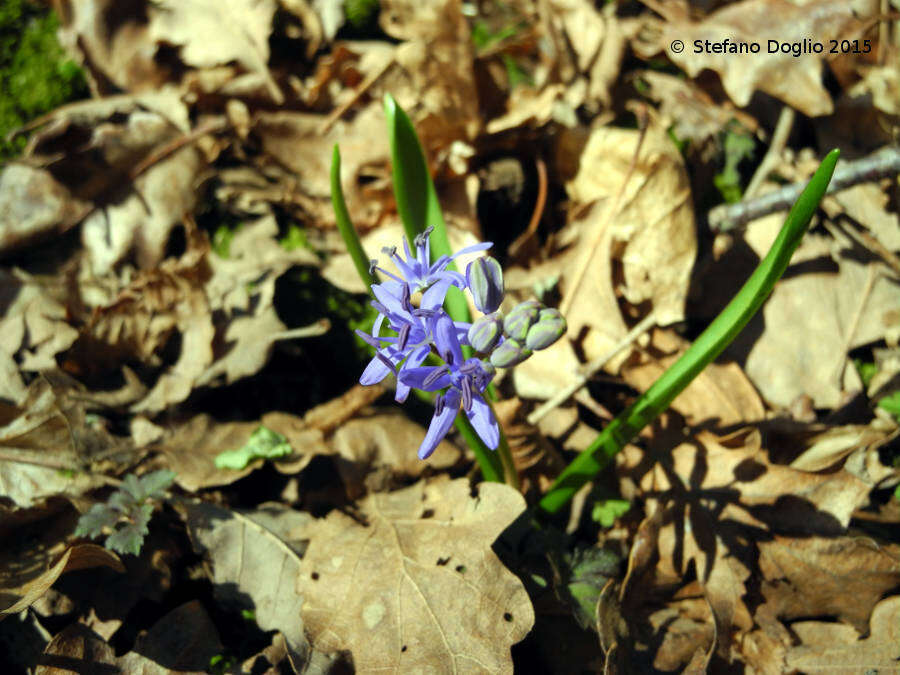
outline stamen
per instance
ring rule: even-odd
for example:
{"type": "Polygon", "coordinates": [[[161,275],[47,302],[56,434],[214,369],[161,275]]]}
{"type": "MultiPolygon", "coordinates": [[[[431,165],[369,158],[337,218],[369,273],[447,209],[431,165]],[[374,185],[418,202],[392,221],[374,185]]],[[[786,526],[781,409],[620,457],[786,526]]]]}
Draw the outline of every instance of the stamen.
{"type": "Polygon", "coordinates": [[[405,322],[401,327],[399,331],[398,342],[398,349],[402,351],[404,350],[408,341],[410,335],[411,329],[411,324],[405,322]]]}
{"type": "Polygon", "coordinates": [[[375,356],[391,370],[394,375],[397,375],[397,371],[394,365],[390,359],[384,355],[379,351],[375,352],[375,356]]]}
{"type": "Polygon", "coordinates": [[[443,411],[445,402],[444,395],[439,393],[435,399],[435,415],[440,415],[443,411]]]}
{"type": "Polygon", "coordinates": [[[376,259],[370,259],[369,263],[369,267],[368,270],[370,275],[374,275],[375,270],[378,268],[378,260],[376,259]]]}
{"type": "Polygon", "coordinates": [[[423,387],[429,387],[435,382],[448,370],[447,366],[442,366],[440,367],[436,367],[424,378],[423,383],[423,387]]]}
{"type": "Polygon", "coordinates": [[[410,301],[411,293],[408,284],[403,284],[402,288],[400,301],[403,308],[407,311],[412,312],[413,308],[410,301]]]}
{"type": "Polygon", "coordinates": [[[395,245],[390,247],[386,246],[381,248],[381,252],[389,257],[393,257],[396,253],[397,249],[395,245]]]}
{"type": "Polygon", "coordinates": [[[462,381],[462,399],[463,407],[467,412],[471,409],[472,403],[472,396],[471,381],[469,377],[465,377],[462,381]]]}
{"type": "MultiPolygon", "coordinates": [[[[406,283],[404,279],[403,279],[383,268],[379,266],[375,265],[370,265],[370,274],[374,272],[372,270],[380,272],[400,283],[406,283]]],[[[373,264],[378,262],[373,260],[373,264]]]]}
{"type": "Polygon", "coordinates": [[[377,349],[381,349],[381,344],[379,341],[379,339],[359,329],[354,332],[369,345],[377,349]]]}
{"type": "Polygon", "coordinates": [[[421,247],[425,245],[430,235],[435,229],[433,225],[427,228],[421,233],[416,236],[414,240],[414,245],[417,247],[421,247]]]}

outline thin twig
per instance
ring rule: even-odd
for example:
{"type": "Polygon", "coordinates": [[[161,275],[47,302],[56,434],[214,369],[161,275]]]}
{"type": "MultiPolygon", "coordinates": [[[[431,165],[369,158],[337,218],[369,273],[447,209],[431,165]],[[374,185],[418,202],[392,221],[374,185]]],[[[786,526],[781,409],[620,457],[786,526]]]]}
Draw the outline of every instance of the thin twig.
{"type": "Polygon", "coordinates": [[[323,122],[319,129],[319,133],[323,135],[327,133],[337,120],[345,114],[373,84],[385,74],[395,62],[394,56],[390,56],[377,68],[366,77],[357,87],[349,99],[333,110],[323,122]]]}
{"type": "Polygon", "coordinates": [[[229,122],[223,117],[211,120],[157,148],[138,163],[129,173],[130,180],[134,180],[154,165],[173,154],[178,150],[206,135],[222,131],[228,128],[229,122]]]}
{"type": "MultiPolygon", "coordinates": [[[[805,181],[792,184],[763,196],[734,204],[717,206],[709,212],[708,221],[711,229],[723,232],[738,228],[753,220],[777,211],[787,211],[799,196],[805,186],[805,181]]],[[[865,158],[853,161],[839,163],[827,191],[829,195],[857,184],[871,182],[900,173],[900,148],[888,146],[865,158]]]]}
{"type": "Polygon", "coordinates": [[[791,106],[783,106],[774,130],[771,141],[764,157],[753,176],[744,193],[744,198],[748,199],[755,196],[764,181],[780,161],[781,154],[785,147],[795,119],[795,112],[791,106]]]}
{"type": "Polygon", "coordinates": [[[656,313],[652,312],[641,321],[609,351],[586,365],[571,384],[560,390],[528,416],[527,422],[533,426],[548,413],[566,401],[587,383],[590,378],[611,359],[630,345],[648,330],[656,324],[656,313]]]}

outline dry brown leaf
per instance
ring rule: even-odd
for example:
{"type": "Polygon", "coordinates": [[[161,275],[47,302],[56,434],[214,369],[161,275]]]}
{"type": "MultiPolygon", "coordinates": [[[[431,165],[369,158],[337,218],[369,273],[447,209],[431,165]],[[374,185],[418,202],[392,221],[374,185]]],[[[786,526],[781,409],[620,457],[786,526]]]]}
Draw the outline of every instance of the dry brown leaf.
{"type": "Polygon", "coordinates": [[[753,132],[757,125],[754,119],[730,105],[719,105],[702,89],[691,81],[674,75],[651,70],[636,72],[636,77],[648,86],[647,96],[661,105],[659,111],[666,126],[670,125],[677,138],[702,143],[723,132],[731,120],[738,119],[744,127],[753,132]]]}
{"type": "Polygon", "coordinates": [[[269,43],[273,19],[278,3],[274,0],[234,0],[224,5],[213,0],[158,0],[150,4],[148,35],[153,42],[174,45],[180,48],[180,56],[187,65],[202,68],[210,68],[235,62],[262,81],[274,102],[280,104],[284,98],[268,69],[269,43]]]}
{"type": "Polygon", "coordinates": [[[144,675],[168,675],[174,672],[202,672],[207,669],[211,658],[223,650],[213,622],[199,601],[194,600],[178,607],[161,618],[145,633],[139,637],[132,651],[117,657],[113,648],[99,635],[81,623],[73,624],[54,637],[47,646],[35,672],[48,675],[66,672],[104,672],[107,668],[117,672],[140,673],[144,675]]]}
{"type": "MultiPolygon", "coordinates": [[[[808,394],[817,408],[837,407],[843,389],[861,388],[855,369],[847,366],[847,350],[882,339],[898,322],[900,315],[900,298],[891,279],[877,274],[868,296],[864,293],[871,271],[868,264],[857,259],[852,242],[840,242],[812,233],[804,237],[788,269],[759,314],[736,339],[725,353],[744,363],[744,370],[765,399],[773,405],[787,406],[800,395],[808,394]]],[[[776,214],[750,223],[745,238],[760,258],[767,252],[783,222],[783,215],[776,214]]]]}
{"type": "Polygon", "coordinates": [[[310,545],[300,567],[300,587],[304,591],[303,620],[314,647],[328,653],[349,650],[358,673],[386,669],[404,671],[437,667],[441,672],[512,672],[509,648],[529,632],[535,617],[521,581],[504,568],[489,546],[526,506],[520,494],[505,485],[481,483],[474,498],[467,479],[438,480],[428,486],[421,482],[398,492],[372,495],[359,503],[365,525],[335,510],[309,528],[310,545]]]}
{"type": "Polygon", "coordinates": [[[792,538],[775,536],[768,541],[759,541],[759,569],[764,579],[761,591],[766,600],[766,611],[771,615],[786,620],[820,616],[836,617],[852,626],[860,633],[866,632],[872,610],[885,593],[900,584],[900,549],[896,545],[882,548],[870,540],[854,537],[824,538],[820,537],[792,538]]]}
{"type": "Polygon", "coordinates": [[[640,154],[628,181],[623,187],[640,141],[639,131],[602,127],[592,132],[581,154],[578,174],[565,186],[575,204],[595,204],[585,216],[575,263],[561,268],[569,334],[575,336],[584,326],[589,329],[583,348],[589,359],[597,358],[608,351],[628,331],[618,308],[618,294],[634,306],[649,302],[661,326],[683,320],[689,280],[696,252],[696,238],[689,184],[681,157],[662,127],[651,121],[640,149],[640,154]],[[575,273],[587,262],[587,272],[577,289],[571,287],[575,273]],[[621,264],[621,280],[614,275],[614,266],[621,264]]]}
{"type": "Polygon", "coordinates": [[[816,9],[784,0],[743,0],[718,10],[699,22],[692,22],[681,16],[672,16],[666,22],[658,44],[672,60],[692,77],[696,77],[704,68],[714,70],[721,76],[724,89],[738,106],[747,107],[753,93],[758,90],[774,96],[808,116],[828,115],[833,109],[831,100],[822,83],[822,58],[828,54],[768,53],[769,40],[801,45],[816,41],[822,43],[826,53],[830,47],[829,40],[857,36],[864,19],[875,14],[877,4],[868,0],[852,3],[841,0],[821,0],[813,4],[816,9]],[[727,39],[732,44],[759,42],[759,54],[712,53],[707,49],[695,50],[695,40],[719,43],[727,39]],[[677,53],[669,47],[674,40],[681,40],[685,48],[677,53]]]}
{"type": "Polygon", "coordinates": [[[78,331],[69,324],[65,305],[55,296],[58,290],[46,287],[36,279],[18,270],[0,277],[4,286],[5,314],[0,320],[0,354],[6,370],[15,374],[12,381],[2,385],[6,391],[4,397],[20,404],[24,397],[25,385],[17,371],[32,372],[52,371],[57,368],[57,355],[69,348],[78,337],[78,331]]]}
{"type": "Polygon", "coordinates": [[[198,202],[194,183],[205,163],[196,148],[186,147],[155,164],[134,180],[129,196],[122,201],[95,211],[84,220],[82,234],[93,272],[98,275],[106,274],[133,250],[139,267],[149,269],[161,261],[172,229],[182,221],[184,214],[192,212],[198,202]]]}
{"type": "Polygon", "coordinates": [[[463,14],[461,0],[434,0],[426,4],[410,0],[383,0],[378,20],[388,35],[406,41],[397,47],[394,58],[401,68],[390,71],[379,83],[384,91],[390,91],[414,122],[426,154],[447,148],[455,140],[471,141],[477,136],[481,123],[473,70],[473,47],[470,37],[470,27],[463,14]]]}
{"type": "MultiPolygon", "coordinates": [[[[257,623],[264,630],[279,630],[286,639],[294,667],[298,671],[311,660],[321,659],[324,664],[328,661],[314,652],[305,634],[301,610],[306,598],[299,581],[301,562],[297,553],[276,533],[252,519],[252,514],[244,514],[201,502],[183,502],[188,527],[194,547],[208,557],[212,568],[212,578],[217,596],[224,605],[234,610],[253,609],[257,623]]],[[[296,532],[298,538],[313,535],[296,532]]]]}
{"type": "MultiPolygon", "coordinates": [[[[692,440],[669,450],[674,441],[663,434],[653,439],[662,459],[655,463],[633,446],[626,446],[619,469],[639,480],[639,492],[652,512],[657,504],[664,509],[664,520],[658,536],[659,570],[667,578],[683,578],[692,564],[715,617],[720,653],[727,654],[734,627],[747,631],[754,625],[744,600],[746,579],[756,571],[757,555],[750,541],[757,540],[761,546],[779,532],[808,536],[818,533],[837,534],[847,528],[852,512],[867,500],[869,489],[865,483],[844,471],[821,475],[770,464],[755,432],[743,432],[724,439],[703,431],[692,440]]],[[[634,492],[626,484],[624,495],[634,492]]]]}
{"type": "Polygon", "coordinates": [[[87,426],[84,420],[84,411],[79,405],[61,399],[45,379],[35,381],[29,389],[27,397],[19,408],[0,403],[0,419],[7,421],[0,429],[0,494],[20,507],[27,508],[44,499],[60,495],[77,496],[105,482],[102,476],[81,471],[96,456],[101,456],[112,450],[127,450],[128,442],[87,426]]]}
{"type": "MultiPolygon", "coordinates": [[[[688,425],[695,426],[713,421],[719,428],[763,420],[765,416],[765,409],[755,389],[736,363],[712,363],[697,376],[673,402],[670,406],[685,417],[688,425]]],[[[681,356],[690,344],[668,330],[654,330],[650,348],[666,355],[660,358],[642,359],[643,363],[623,368],[622,376],[627,383],[643,393],[681,356]]]]}
{"type": "Polygon", "coordinates": [[[434,455],[427,461],[420,460],[416,454],[426,432],[422,426],[406,417],[402,410],[392,408],[386,411],[356,418],[345,423],[336,429],[330,443],[335,453],[348,460],[361,469],[369,471],[378,466],[387,466],[394,473],[416,477],[435,469],[444,469],[456,465],[463,456],[459,448],[447,440],[441,441],[434,455]]]}
{"type": "Polygon", "coordinates": [[[856,672],[883,669],[888,672],[896,668],[900,655],[900,596],[894,596],[880,601],[872,611],[869,636],[859,640],[856,631],[847,626],[817,622],[796,622],[791,627],[802,643],[788,650],[786,661],[788,667],[807,672],[826,669],[830,672],[856,672]]]}
{"type": "Polygon", "coordinates": [[[74,225],[85,216],[89,208],[87,204],[78,200],[46,170],[10,162],[0,173],[0,251],[5,253],[38,237],[63,231],[74,225]]]}

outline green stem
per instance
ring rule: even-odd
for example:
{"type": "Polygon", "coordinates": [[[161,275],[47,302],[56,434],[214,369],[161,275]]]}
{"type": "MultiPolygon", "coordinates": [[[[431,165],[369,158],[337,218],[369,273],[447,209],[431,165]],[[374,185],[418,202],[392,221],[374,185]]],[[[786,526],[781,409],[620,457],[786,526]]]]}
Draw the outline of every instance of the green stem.
{"type": "Polygon", "coordinates": [[[827,188],[840,153],[835,149],[828,154],[792,208],[784,225],[769,252],[739,292],[675,364],[668,369],[639,399],[611,422],[597,437],[560,475],[538,505],[547,514],[557,513],[583,485],[592,480],[621,449],[670,405],[692,380],[729,345],[763,304],[784,272],[827,188]]]}

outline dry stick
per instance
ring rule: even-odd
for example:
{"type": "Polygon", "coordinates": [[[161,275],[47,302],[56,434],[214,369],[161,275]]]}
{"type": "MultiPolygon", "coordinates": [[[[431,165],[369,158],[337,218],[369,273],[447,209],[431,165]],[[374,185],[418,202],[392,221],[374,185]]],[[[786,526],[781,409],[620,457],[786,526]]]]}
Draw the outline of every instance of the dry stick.
{"type": "Polygon", "coordinates": [[[781,154],[785,147],[795,119],[795,113],[792,107],[785,105],[781,110],[771,141],[764,157],[753,176],[744,193],[745,200],[754,196],[767,176],[775,167],[779,163],[781,154]]]}
{"type": "Polygon", "coordinates": [[[206,135],[222,131],[228,128],[229,122],[224,118],[216,118],[197,127],[189,132],[178,137],[156,149],[146,157],[129,172],[129,176],[133,181],[151,167],[174,153],[178,150],[206,135]]]}
{"type": "MultiPolygon", "coordinates": [[[[717,206],[709,212],[708,219],[711,229],[723,232],[738,228],[750,221],[777,211],[787,211],[796,200],[804,188],[805,182],[798,182],[757,198],[731,205],[717,206]]],[[[865,158],[849,162],[840,161],[826,194],[837,192],[857,184],[871,182],[900,173],[900,148],[888,146],[865,158]]]]}
{"type": "Polygon", "coordinates": [[[528,416],[527,422],[533,426],[548,413],[563,403],[585,385],[590,378],[611,359],[630,345],[637,339],[656,324],[656,313],[652,312],[634,327],[609,351],[586,365],[571,384],[560,390],[528,416]]]}
{"type": "Polygon", "coordinates": [[[328,132],[335,122],[347,112],[372,85],[386,73],[395,62],[394,56],[386,59],[384,63],[371,73],[354,91],[350,98],[331,112],[320,127],[319,133],[323,135],[328,132]]]}
{"type": "Polygon", "coordinates": [[[602,227],[597,227],[597,233],[586,254],[583,255],[573,279],[572,284],[562,301],[559,309],[563,316],[567,313],[577,293],[592,259],[596,252],[603,237],[606,223],[617,211],[626,187],[636,167],[641,148],[647,132],[648,122],[646,108],[642,107],[639,115],[640,133],[637,144],[628,169],[612,206],[605,214],[604,222],[601,223],[602,227]]]}

